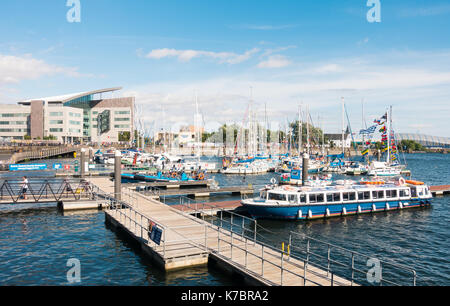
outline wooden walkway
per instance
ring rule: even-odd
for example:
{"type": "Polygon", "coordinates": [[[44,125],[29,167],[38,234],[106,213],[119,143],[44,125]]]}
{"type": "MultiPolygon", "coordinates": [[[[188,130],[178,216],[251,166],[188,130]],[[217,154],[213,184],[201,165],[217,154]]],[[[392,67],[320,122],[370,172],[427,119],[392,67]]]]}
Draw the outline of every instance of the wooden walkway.
{"type": "MultiPolygon", "coordinates": [[[[326,286],[337,285],[353,285],[350,281],[338,277],[310,265],[305,267],[303,262],[269,246],[261,244],[258,242],[184,213],[178,210],[124,187],[123,186],[122,201],[129,203],[130,207],[119,209],[106,210],[106,221],[128,233],[132,238],[140,242],[143,250],[167,270],[183,268],[207,263],[210,257],[247,277],[256,283],[264,285],[281,285],[285,286],[318,285],[326,286]],[[152,222],[163,230],[160,246],[148,239],[147,229],[152,222]]],[[[100,178],[91,178],[90,182],[106,193],[110,194],[114,192],[113,182],[100,178]]]]}
{"type": "Polygon", "coordinates": [[[430,190],[434,196],[442,196],[450,193],[450,185],[443,185],[439,186],[432,186],[431,185],[430,190]]]}

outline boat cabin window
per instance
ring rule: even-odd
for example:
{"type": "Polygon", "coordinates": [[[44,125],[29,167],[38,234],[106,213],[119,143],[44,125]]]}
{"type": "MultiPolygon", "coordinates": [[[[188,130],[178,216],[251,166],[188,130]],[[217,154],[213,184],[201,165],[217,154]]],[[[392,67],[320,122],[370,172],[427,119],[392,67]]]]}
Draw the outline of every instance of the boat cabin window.
{"type": "Polygon", "coordinates": [[[340,193],[334,193],[332,194],[327,194],[327,202],[340,202],[341,200],[341,198],[340,193]]]}
{"type": "Polygon", "coordinates": [[[399,196],[402,197],[409,197],[409,190],[407,189],[402,189],[400,190],[399,191],[399,196]]]}
{"type": "Polygon", "coordinates": [[[384,191],[380,191],[382,190],[378,191],[373,191],[372,193],[373,199],[384,199],[384,191]]]}
{"type": "Polygon", "coordinates": [[[396,198],[397,196],[397,190],[386,190],[386,197],[389,198],[396,198]]]}
{"type": "Polygon", "coordinates": [[[343,195],[343,201],[352,201],[356,200],[356,193],[354,192],[344,192],[343,195]]]}
{"type": "Polygon", "coordinates": [[[286,194],[271,193],[267,194],[269,195],[268,199],[270,200],[281,201],[286,201],[286,194]]]}
{"type": "Polygon", "coordinates": [[[417,188],[416,187],[412,187],[411,190],[411,196],[413,197],[417,197],[417,188]]]}
{"type": "Polygon", "coordinates": [[[365,191],[367,192],[358,192],[358,199],[361,200],[370,200],[370,191],[365,191]]]}
{"type": "Polygon", "coordinates": [[[298,199],[296,194],[292,194],[294,195],[288,195],[288,199],[289,203],[294,204],[298,203],[298,199]]]}
{"type": "Polygon", "coordinates": [[[263,199],[267,199],[267,193],[265,191],[261,191],[263,192],[260,192],[260,198],[263,199]]]}
{"type": "Polygon", "coordinates": [[[305,203],[308,201],[306,200],[307,198],[305,194],[301,194],[300,197],[300,203],[305,203]]]}
{"type": "Polygon", "coordinates": [[[324,201],[324,194],[310,194],[309,197],[309,202],[312,203],[323,203],[324,201]]]}
{"type": "Polygon", "coordinates": [[[418,192],[419,196],[423,196],[424,194],[424,192],[422,188],[418,188],[419,194],[418,192]]]}

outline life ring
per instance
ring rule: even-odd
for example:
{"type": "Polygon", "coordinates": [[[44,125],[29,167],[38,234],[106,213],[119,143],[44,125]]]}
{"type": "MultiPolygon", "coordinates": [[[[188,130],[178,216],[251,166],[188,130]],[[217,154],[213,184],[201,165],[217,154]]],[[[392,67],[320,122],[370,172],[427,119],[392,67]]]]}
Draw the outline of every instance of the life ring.
{"type": "Polygon", "coordinates": [[[198,180],[204,180],[205,176],[204,173],[199,173],[198,176],[198,180]]]}
{"type": "Polygon", "coordinates": [[[274,185],[275,185],[277,181],[275,178],[273,178],[269,181],[274,185]]]}
{"type": "Polygon", "coordinates": [[[402,177],[401,177],[398,182],[399,182],[399,183],[401,186],[406,184],[406,180],[402,177]]]}
{"type": "Polygon", "coordinates": [[[176,178],[177,176],[178,175],[174,172],[172,172],[171,175],[172,178],[176,178]]]}

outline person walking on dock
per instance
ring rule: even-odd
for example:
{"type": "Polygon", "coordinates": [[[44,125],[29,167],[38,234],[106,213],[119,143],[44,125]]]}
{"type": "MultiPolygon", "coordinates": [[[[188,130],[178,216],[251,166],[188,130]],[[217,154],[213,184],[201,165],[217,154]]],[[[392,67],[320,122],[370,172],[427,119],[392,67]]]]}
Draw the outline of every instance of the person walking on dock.
{"type": "Polygon", "coordinates": [[[21,189],[22,195],[24,200],[25,199],[26,201],[27,197],[26,194],[28,190],[28,183],[29,183],[27,178],[25,175],[23,178],[21,189]]]}

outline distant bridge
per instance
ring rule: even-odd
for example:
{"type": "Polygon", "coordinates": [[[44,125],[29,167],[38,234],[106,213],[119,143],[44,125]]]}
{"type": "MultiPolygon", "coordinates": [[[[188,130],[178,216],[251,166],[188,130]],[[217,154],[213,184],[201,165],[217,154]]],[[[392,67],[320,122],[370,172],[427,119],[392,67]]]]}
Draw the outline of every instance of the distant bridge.
{"type": "Polygon", "coordinates": [[[450,138],[448,137],[439,137],[420,134],[402,133],[396,134],[397,141],[407,140],[411,140],[416,142],[427,148],[442,148],[449,149],[450,147],[450,138]]]}

